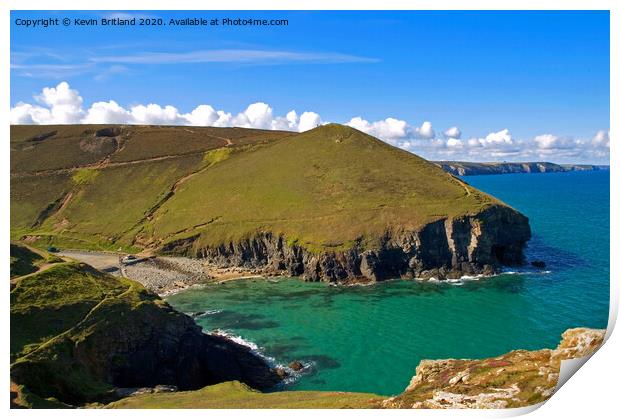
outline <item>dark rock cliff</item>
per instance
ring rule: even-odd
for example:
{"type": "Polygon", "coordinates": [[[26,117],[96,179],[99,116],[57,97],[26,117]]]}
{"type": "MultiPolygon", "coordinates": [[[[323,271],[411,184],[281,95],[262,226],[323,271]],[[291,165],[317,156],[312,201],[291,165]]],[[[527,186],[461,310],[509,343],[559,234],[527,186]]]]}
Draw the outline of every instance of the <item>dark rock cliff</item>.
{"type": "Polygon", "coordinates": [[[523,249],[531,235],[527,217],[508,207],[501,205],[493,205],[477,214],[453,219],[441,219],[431,223],[416,231],[389,231],[384,234],[378,247],[371,249],[363,249],[357,246],[345,251],[313,253],[298,245],[289,245],[284,237],[267,232],[257,234],[253,237],[242,241],[204,248],[197,245],[198,236],[170,243],[161,250],[165,253],[182,254],[204,258],[209,262],[223,267],[238,266],[253,268],[266,268],[275,273],[279,272],[302,277],[310,281],[325,281],[336,282],[362,278],[378,281],[393,278],[427,278],[434,277],[438,279],[455,278],[465,275],[497,273],[502,265],[514,266],[523,263],[523,249]]]}

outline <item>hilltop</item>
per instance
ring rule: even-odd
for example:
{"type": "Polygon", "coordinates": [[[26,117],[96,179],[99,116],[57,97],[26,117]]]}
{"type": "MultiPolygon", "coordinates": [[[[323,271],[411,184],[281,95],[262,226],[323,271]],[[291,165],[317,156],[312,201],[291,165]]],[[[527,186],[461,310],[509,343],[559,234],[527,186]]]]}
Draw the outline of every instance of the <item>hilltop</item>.
{"type": "Polygon", "coordinates": [[[203,258],[219,266],[260,266],[313,280],[338,281],[361,277],[376,280],[394,277],[440,277],[494,272],[502,265],[522,262],[522,248],[531,235],[527,218],[496,199],[481,192],[423,159],[349,127],[331,124],[302,133],[228,128],[111,126],[11,126],[11,238],[26,240],[34,245],[130,251],[145,250],[203,258]]]}
{"type": "Polygon", "coordinates": [[[609,166],[603,165],[573,164],[558,164],[547,162],[495,162],[483,163],[455,161],[436,161],[435,163],[450,174],[460,176],[496,174],[521,173],[551,173],[581,171],[592,171],[609,170],[609,166]]]}

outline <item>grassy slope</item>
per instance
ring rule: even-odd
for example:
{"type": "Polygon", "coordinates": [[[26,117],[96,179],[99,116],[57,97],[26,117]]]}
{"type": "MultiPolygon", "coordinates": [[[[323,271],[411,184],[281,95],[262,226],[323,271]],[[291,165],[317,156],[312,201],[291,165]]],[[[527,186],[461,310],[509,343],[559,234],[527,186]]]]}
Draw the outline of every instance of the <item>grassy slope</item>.
{"type": "Polygon", "coordinates": [[[353,129],[336,125],[329,125],[249,151],[237,154],[190,179],[181,186],[173,197],[161,207],[153,221],[153,235],[159,239],[170,240],[180,237],[174,233],[187,227],[208,224],[191,231],[185,231],[180,236],[202,232],[202,244],[212,244],[240,238],[261,230],[285,234],[288,239],[316,249],[346,247],[360,236],[373,241],[389,227],[416,228],[441,217],[449,217],[478,211],[495,200],[469,187],[432,164],[410,153],[400,150],[353,129]]]}
{"type": "Polygon", "coordinates": [[[115,250],[160,245],[172,240],[204,232],[197,244],[215,244],[248,236],[260,231],[279,233],[311,250],[334,250],[347,248],[361,238],[366,245],[373,243],[389,228],[416,228],[436,219],[476,212],[497,201],[454,178],[429,162],[348,127],[328,125],[300,134],[231,128],[159,127],[112,127],[119,133],[115,138],[94,136],[103,126],[61,126],[11,127],[13,174],[11,196],[11,227],[13,240],[29,234],[38,236],[37,245],[115,250]],[[56,135],[33,141],[52,131],[56,135]],[[41,223],[35,223],[42,213],[47,215],[41,223]],[[27,173],[48,170],[43,176],[27,173]],[[112,149],[108,147],[110,140],[117,145],[112,149]]]}
{"type": "Polygon", "coordinates": [[[11,172],[26,172],[75,167],[95,163],[115,151],[116,147],[113,141],[103,138],[95,140],[92,133],[102,126],[90,125],[63,125],[53,126],[22,125],[18,126],[11,126],[11,172]],[[46,138],[46,134],[57,133],[46,138]]]}
{"type": "Polygon", "coordinates": [[[149,394],[131,397],[109,404],[107,408],[136,408],[140,409],[161,408],[198,408],[202,409],[227,408],[273,409],[278,408],[290,409],[299,408],[315,409],[354,408],[371,408],[377,406],[382,397],[377,395],[362,393],[299,391],[291,391],[271,393],[261,393],[253,390],[240,382],[226,382],[199,390],[186,392],[149,394]]]}
{"type": "Polygon", "coordinates": [[[129,288],[129,284],[110,276],[98,272],[76,263],[60,263],[39,273],[25,277],[17,281],[16,286],[11,292],[11,323],[20,327],[11,327],[11,358],[16,359],[36,349],[42,344],[75,326],[90,310],[107,297],[120,294],[129,288]]]}
{"type": "Polygon", "coordinates": [[[72,187],[71,175],[67,173],[59,173],[55,174],[17,177],[11,177],[11,188],[10,192],[11,208],[10,214],[11,232],[12,237],[17,238],[21,235],[26,234],[31,230],[36,221],[39,214],[52,204],[63,197],[72,187]]]}
{"type": "Polygon", "coordinates": [[[166,197],[174,183],[195,171],[212,164],[212,158],[252,144],[266,144],[291,133],[231,128],[158,127],[111,127],[121,131],[116,138],[95,136],[95,132],[108,126],[87,125],[83,126],[11,126],[11,238],[18,239],[26,235],[38,236],[37,246],[54,245],[66,247],[113,250],[133,250],[132,242],[135,234],[144,229],[149,232],[149,223],[142,223],[150,210],[166,197]],[[42,223],[37,223],[37,219],[47,211],[42,223]],[[108,147],[118,141],[118,147],[108,147]]]}
{"type": "Polygon", "coordinates": [[[33,394],[71,394],[81,399],[96,399],[106,394],[112,388],[95,377],[72,355],[76,345],[87,343],[90,336],[97,334],[101,337],[102,328],[114,328],[129,327],[130,321],[138,322],[147,311],[157,311],[160,304],[166,304],[154,295],[149,293],[138,283],[99,272],[85,264],[74,262],[62,262],[36,273],[18,278],[11,293],[11,372],[18,371],[16,382],[20,385],[25,385],[33,394]]]}

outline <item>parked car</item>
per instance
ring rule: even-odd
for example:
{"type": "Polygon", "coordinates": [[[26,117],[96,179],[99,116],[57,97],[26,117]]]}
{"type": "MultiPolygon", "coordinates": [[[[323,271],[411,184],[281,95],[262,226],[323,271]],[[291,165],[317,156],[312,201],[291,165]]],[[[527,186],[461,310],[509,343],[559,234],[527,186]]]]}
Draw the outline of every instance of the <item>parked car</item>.
{"type": "Polygon", "coordinates": [[[133,255],[128,255],[121,259],[121,261],[122,263],[127,264],[131,264],[136,262],[137,261],[137,257],[133,255]]]}

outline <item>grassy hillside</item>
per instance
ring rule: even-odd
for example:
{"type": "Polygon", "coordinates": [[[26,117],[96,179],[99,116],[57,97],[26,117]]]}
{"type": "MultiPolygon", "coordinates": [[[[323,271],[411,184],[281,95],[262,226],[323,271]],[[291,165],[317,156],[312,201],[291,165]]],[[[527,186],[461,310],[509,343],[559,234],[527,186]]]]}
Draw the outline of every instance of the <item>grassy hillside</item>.
{"type": "Polygon", "coordinates": [[[390,228],[415,229],[435,219],[475,213],[497,201],[449,175],[433,164],[351,128],[332,124],[300,134],[231,128],[83,126],[18,126],[11,129],[12,188],[11,193],[11,229],[14,240],[30,235],[41,245],[53,244],[66,247],[112,249],[156,248],[178,239],[200,234],[196,246],[217,244],[267,231],[285,235],[288,241],[316,251],[346,249],[354,243],[372,245],[390,228]]]}
{"type": "Polygon", "coordinates": [[[389,227],[415,228],[441,217],[449,217],[479,211],[493,200],[443,172],[439,168],[412,154],[392,147],[374,138],[347,127],[330,124],[287,139],[280,140],[269,146],[238,154],[188,179],[160,209],[152,221],[154,237],[165,242],[186,235],[201,232],[201,243],[211,245],[226,241],[233,241],[257,231],[269,231],[282,234],[310,249],[340,248],[362,236],[369,241],[377,239],[389,227]]]}
{"type": "Polygon", "coordinates": [[[152,300],[154,296],[149,297],[140,285],[132,281],[116,278],[94,270],[86,265],[77,263],[60,263],[45,270],[19,279],[11,293],[11,372],[17,382],[44,398],[63,396],[73,400],[101,397],[111,390],[111,386],[87,368],[85,363],[73,358],[74,346],[88,339],[89,335],[96,333],[96,328],[82,328],[83,323],[88,320],[92,323],[106,322],[105,306],[117,308],[118,321],[122,321],[123,313],[129,311],[142,301],[152,300]]]}
{"type": "Polygon", "coordinates": [[[149,394],[126,398],[108,405],[107,408],[133,409],[174,408],[216,409],[224,408],[241,409],[245,408],[254,409],[290,409],[303,408],[307,409],[370,408],[377,407],[383,397],[371,394],[361,393],[333,392],[303,391],[290,391],[270,393],[260,393],[239,382],[228,382],[213,386],[209,386],[197,391],[172,393],[149,394]]]}

